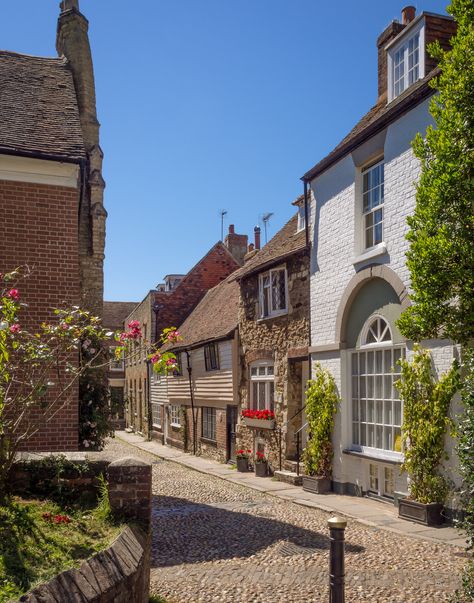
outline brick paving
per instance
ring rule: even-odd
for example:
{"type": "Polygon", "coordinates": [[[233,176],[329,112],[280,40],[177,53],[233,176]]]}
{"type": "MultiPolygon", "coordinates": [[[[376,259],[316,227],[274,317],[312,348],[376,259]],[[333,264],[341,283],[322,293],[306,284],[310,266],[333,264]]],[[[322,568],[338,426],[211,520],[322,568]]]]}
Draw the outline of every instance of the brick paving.
{"type": "MultiPolygon", "coordinates": [[[[323,510],[299,506],[291,502],[169,462],[117,440],[110,440],[106,451],[109,456],[137,456],[153,462],[153,531],[151,585],[152,591],[165,597],[169,603],[231,603],[328,602],[328,539],[327,520],[331,515],[323,510]]],[[[446,603],[459,584],[458,575],[464,562],[463,549],[452,545],[415,539],[350,520],[346,532],[346,603],[364,602],[379,603],[446,603]]]]}

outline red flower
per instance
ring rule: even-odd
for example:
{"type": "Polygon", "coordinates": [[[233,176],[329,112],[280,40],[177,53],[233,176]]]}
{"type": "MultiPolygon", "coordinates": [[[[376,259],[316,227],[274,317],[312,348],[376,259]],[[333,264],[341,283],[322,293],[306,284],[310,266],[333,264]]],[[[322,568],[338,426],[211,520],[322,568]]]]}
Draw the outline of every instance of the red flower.
{"type": "Polygon", "coordinates": [[[16,324],[11,325],[9,330],[10,330],[11,333],[16,333],[20,332],[21,328],[19,324],[18,323],[14,323],[16,324]]]}
{"type": "Polygon", "coordinates": [[[17,301],[20,299],[20,295],[18,290],[16,289],[12,289],[8,292],[7,296],[16,301],[17,301]]]}
{"type": "Polygon", "coordinates": [[[241,412],[242,417],[251,419],[270,420],[275,420],[275,413],[269,409],[261,410],[246,409],[241,412]]]}

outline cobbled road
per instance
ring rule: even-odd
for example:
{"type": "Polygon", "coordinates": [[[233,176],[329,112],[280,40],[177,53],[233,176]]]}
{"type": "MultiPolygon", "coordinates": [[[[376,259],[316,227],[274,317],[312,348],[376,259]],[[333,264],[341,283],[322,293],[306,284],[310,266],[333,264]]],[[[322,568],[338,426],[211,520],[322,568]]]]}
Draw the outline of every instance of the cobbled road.
{"type": "MultiPolygon", "coordinates": [[[[328,603],[328,513],[299,506],[154,457],[118,440],[110,440],[106,449],[107,456],[138,456],[153,463],[153,526],[151,591],[164,597],[168,603],[309,603],[328,603]]],[[[346,533],[346,603],[446,603],[459,585],[459,573],[465,560],[462,549],[416,540],[350,521],[346,533]]]]}

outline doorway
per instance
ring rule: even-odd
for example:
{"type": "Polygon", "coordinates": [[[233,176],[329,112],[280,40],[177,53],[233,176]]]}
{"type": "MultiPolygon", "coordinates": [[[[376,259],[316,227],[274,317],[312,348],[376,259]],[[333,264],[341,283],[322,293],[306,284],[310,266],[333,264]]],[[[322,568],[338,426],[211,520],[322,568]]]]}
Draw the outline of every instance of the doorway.
{"type": "Polygon", "coordinates": [[[236,461],[236,434],[238,415],[238,406],[227,406],[226,418],[227,428],[227,460],[234,462],[236,461]]]}

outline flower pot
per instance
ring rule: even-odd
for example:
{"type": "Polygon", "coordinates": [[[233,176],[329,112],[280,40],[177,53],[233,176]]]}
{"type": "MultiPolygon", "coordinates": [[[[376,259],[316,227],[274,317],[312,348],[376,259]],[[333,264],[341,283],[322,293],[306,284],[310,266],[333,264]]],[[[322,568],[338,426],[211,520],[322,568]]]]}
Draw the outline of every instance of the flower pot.
{"type": "Polygon", "coordinates": [[[240,472],[248,472],[248,459],[246,458],[238,458],[236,461],[237,466],[237,470],[240,472]]]}
{"type": "Polygon", "coordinates": [[[436,526],[444,524],[444,518],[442,514],[443,509],[443,505],[439,503],[422,503],[406,498],[400,499],[398,508],[399,510],[398,516],[405,519],[428,526],[436,526]]]}
{"type": "Polygon", "coordinates": [[[323,494],[329,492],[331,489],[331,481],[328,477],[314,476],[302,476],[302,486],[304,491],[306,491],[318,494],[323,494]]]}
{"type": "Polygon", "coordinates": [[[255,463],[255,475],[258,477],[267,477],[268,467],[266,462],[258,462],[260,463],[255,463]]]}
{"type": "Polygon", "coordinates": [[[265,429],[274,429],[275,421],[273,420],[257,419],[253,418],[243,417],[243,424],[248,427],[252,428],[265,429]]]}

